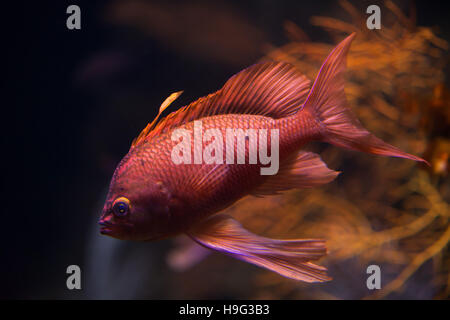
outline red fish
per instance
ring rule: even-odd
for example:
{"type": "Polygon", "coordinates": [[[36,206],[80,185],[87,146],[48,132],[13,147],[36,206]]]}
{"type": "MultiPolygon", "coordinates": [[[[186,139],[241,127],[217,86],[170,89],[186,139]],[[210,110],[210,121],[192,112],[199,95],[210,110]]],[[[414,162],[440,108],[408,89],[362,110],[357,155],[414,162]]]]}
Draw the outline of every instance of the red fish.
{"type": "MultiPolygon", "coordinates": [[[[345,148],[379,155],[399,157],[426,162],[420,158],[402,151],[382,141],[367,131],[347,107],[344,89],[344,74],[346,67],[346,56],[355,33],[342,41],[329,55],[323,64],[311,88],[309,80],[290,64],[282,62],[270,62],[253,65],[230,78],[221,89],[186,106],[159,121],[155,120],[147,126],[133,143],[127,155],[122,159],[113,176],[100,222],[101,233],[120,239],[145,241],[165,238],[184,233],[203,246],[220,251],[247,262],[269,269],[289,278],[310,282],[318,282],[330,280],[324,267],[311,263],[326,254],[325,240],[276,240],[258,236],[244,229],[237,221],[226,215],[218,213],[246,195],[263,196],[294,188],[304,188],[318,186],[332,181],[339,173],[326,167],[317,154],[300,150],[303,145],[311,140],[324,141],[345,148]],[[226,151],[238,152],[237,148],[226,150],[220,156],[224,163],[208,163],[204,161],[191,163],[174,163],[172,152],[180,142],[172,137],[176,130],[194,131],[195,121],[201,121],[203,133],[212,128],[225,136],[227,129],[277,130],[279,142],[279,168],[275,175],[262,175],[260,169],[266,165],[260,159],[255,163],[226,163],[226,151]]],[[[201,140],[199,144],[190,140],[188,158],[192,159],[199,148],[206,148],[211,141],[201,140]]],[[[177,97],[177,93],[164,103],[159,113],[177,97]]],[[[246,140],[245,159],[249,159],[250,145],[246,140]]]]}

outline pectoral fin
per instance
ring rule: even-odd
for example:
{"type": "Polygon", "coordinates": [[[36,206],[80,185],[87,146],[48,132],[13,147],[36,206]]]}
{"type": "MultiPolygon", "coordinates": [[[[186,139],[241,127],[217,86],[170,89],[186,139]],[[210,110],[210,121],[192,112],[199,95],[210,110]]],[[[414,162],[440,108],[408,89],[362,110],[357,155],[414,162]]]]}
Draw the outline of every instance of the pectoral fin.
{"type": "Polygon", "coordinates": [[[326,274],[326,268],[314,264],[309,261],[316,260],[322,257],[326,254],[326,247],[323,240],[277,240],[263,237],[253,234],[245,229],[237,221],[226,215],[217,215],[210,218],[196,227],[187,234],[200,244],[211,249],[217,250],[242,260],[265,268],[278,273],[286,277],[307,282],[321,282],[331,280],[326,274]]]}

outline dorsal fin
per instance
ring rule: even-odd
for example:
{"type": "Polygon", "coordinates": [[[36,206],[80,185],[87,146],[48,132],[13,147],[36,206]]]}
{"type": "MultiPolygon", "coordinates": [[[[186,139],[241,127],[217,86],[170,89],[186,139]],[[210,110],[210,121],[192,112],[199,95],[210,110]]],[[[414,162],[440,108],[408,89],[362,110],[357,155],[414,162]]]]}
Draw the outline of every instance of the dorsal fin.
{"type": "Polygon", "coordinates": [[[147,126],[133,143],[132,148],[148,138],[163,133],[184,123],[205,117],[224,114],[251,114],[267,116],[277,119],[291,115],[297,111],[303,104],[309,91],[310,81],[292,65],[285,62],[268,62],[253,65],[231,77],[220,90],[199,99],[184,107],[170,114],[154,126],[155,121],[147,126]]]}
{"type": "Polygon", "coordinates": [[[184,91],[173,92],[169,97],[167,97],[161,105],[158,113],[154,120],[145,127],[139,135],[138,137],[133,140],[131,147],[135,146],[137,144],[148,135],[148,134],[154,127],[163,111],[169,107],[171,103],[177,99],[183,92],[184,91]]]}

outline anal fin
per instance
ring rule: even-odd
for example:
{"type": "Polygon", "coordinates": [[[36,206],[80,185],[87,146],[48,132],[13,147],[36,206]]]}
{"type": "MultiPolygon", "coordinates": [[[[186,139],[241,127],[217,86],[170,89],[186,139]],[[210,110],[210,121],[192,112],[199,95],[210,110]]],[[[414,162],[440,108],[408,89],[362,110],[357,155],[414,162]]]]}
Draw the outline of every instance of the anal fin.
{"type": "Polygon", "coordinates": [[[326,254],[326,248],[324,240],[316,240],[312,239],[306,240],[277,240],[263,237],[253,234],[242,227],[237,221],[226,215],[215,215],[188,232],[188,235],[200,244],[208,248],[225,253],[239,259],[273,271],[283,276],[293,279],[308,282],[320,282],[332,280],[326,275],[326,268],[314,264],[309,261],[316,260],[322,257],[326,254]]]}

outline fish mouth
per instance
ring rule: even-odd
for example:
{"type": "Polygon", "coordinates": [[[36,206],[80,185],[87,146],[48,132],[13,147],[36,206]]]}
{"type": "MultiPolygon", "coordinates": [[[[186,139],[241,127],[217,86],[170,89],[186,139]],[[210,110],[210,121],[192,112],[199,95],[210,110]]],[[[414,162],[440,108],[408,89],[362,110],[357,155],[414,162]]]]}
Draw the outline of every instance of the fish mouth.
{"type": "Polygon", "coordinates": [[[100,231],[101,234],[108,235],[112,233],[112,230],[113,224],[112,224],[109,222],[102,220],[101,220],[97,223],[101,226],[100,231]]]}

